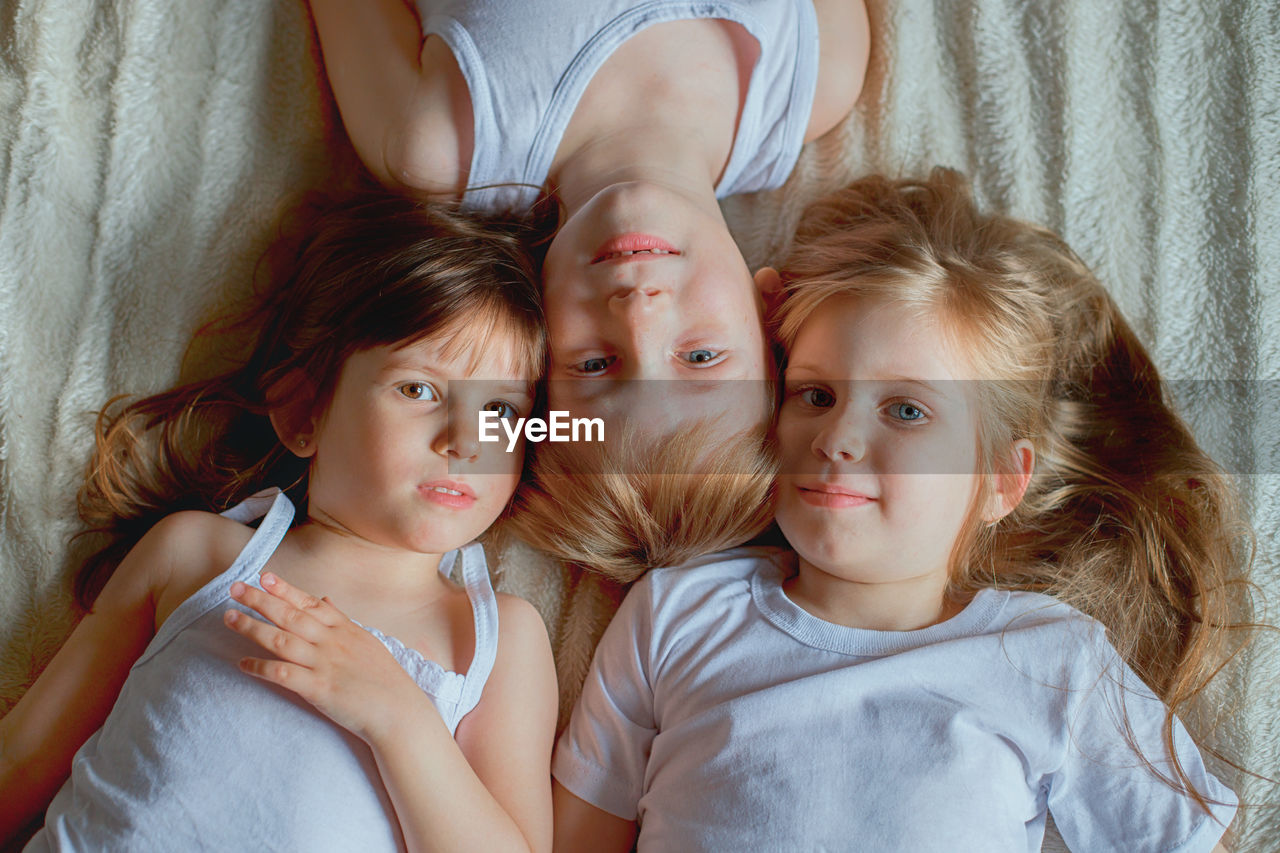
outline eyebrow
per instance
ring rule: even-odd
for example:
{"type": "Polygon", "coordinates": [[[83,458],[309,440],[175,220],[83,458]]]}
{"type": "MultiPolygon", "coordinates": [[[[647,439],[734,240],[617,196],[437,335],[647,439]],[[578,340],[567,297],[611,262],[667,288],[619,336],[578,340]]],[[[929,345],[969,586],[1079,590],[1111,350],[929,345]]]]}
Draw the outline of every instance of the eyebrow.
{"type": "Polygon", "coordinates": [[[405,371],[418,372],[444,382],[456,381],[492,383],[499,392],[507,393],[526,394],[530,396],[536,396],[537,379],[519,380],[497,380],[481,378],[466,378],[446,376],[437,368],[417,360],[396,360],[392,359],[379,371],[379,375],[393,374],[405,371]]]}
{"type": "Polygon", "coordinates": [[[707,379],[684,378],[684,379],[668,381],[680,383],[678,389],[683,393],[678,396],[691,397],[698,397],[714,393],[730,386],[730,383],[741,382],[754,382],[757,380],[718,379],[711,378],[707,379]]]}
{"type": "Polygon", "coordinates": [[[447,379],[438,370],[420,361],[390,359],[378,371],[377,376],[390,378],[394,374],[409,372],[423,374],[438,380],[447,379]]]}
{"type": "MultiPolygon", "coordinates": [[[[532,397],[536,395],[536,383],[532,381],[525,382],[515,381],[510,382],[504,382],[496,385],[496,389],[499,393],[503,393],[524,395],[532,397]]],[[[487,381],[485,380],[458,380],[461,381],[487,381]]]]}
{"type": "MultiPolygon", "coordinates": [[[[951,396],[939,386],[928,380],[919,378],[899,375],[890,375],[856,380],[842,379],[833,379],[826,375],[826,371],[806,365],[793,366],[789,364],[784,371],[783,376],[784,381],[789,381],[793,370],[794,371],[827,381],[851,381],[905,384],[915,386],[940,396],[951,396]]],[[[934,380],[950,384],[962,380],[934,380]]]]}

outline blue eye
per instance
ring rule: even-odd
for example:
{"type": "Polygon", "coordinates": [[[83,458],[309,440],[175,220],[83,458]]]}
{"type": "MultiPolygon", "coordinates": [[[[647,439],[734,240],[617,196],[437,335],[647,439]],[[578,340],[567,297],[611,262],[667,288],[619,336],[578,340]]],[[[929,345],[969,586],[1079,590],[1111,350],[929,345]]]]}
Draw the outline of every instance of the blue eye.
{"type": "Polygon", "coordinates": [[[801,390],[800,395],[804,402],[816,408],[830,408],[835,404],[835,396],[825,389],[817,387],[809,387],[801,390]]]}
{"type": "Polygon", "coordinates": [[[679,354],[683,360],[690,364],[699,365],[705,365],[717,361],[723,353],[707,349],[695,349],[679,354]]]}
{"type": "Polygon", "coordinates": [[[575,372],[581,375],[589,375],[602,373],[616,361],[616,357],[612,356],[601,356],[603,357],[590,358],[576,364],[571,365],[571,369],[575,372]]]}
{"type": "Polygon", "coordinates": [[[502,419],[513,419],[517,417],[519,413],[515,406],[506,401],[500,400],[492,400],[485,404],[484,409],[486,411],[497,412],[502,419]]]}
{"type": "Polygon", "coordinates": [[[887,408],[891,418],[906,422],[923,420],[926,416],[923,410],[913,404],[906,402],[891,403],[887,408]]]}
{"type": "Polygon", "coordinates": [[[412,400],[418,400],[435,401],[439,399],[439,395],[435,388],[428,383],[419,381],[402,383],[397,388],[398,392],[405,397],[412,400]]]}

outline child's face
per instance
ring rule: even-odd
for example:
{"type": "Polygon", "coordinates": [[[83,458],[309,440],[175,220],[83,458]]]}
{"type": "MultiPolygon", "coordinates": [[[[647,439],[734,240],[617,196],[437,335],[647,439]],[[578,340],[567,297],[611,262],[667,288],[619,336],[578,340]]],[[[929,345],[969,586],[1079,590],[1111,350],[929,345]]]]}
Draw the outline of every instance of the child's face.
{"type": "Polygon", "coordinates": [[[802,325],[789,357],[777,430],[782,463],[777,502],[777,522],[803,561],[836,578],[864,583],[895,583],[945,580],[950,553],[966,519],[977,488],[977,405],[972,379],[966,360],[950,343],[938,323],[895,304],[837,296],[823,302],[802,325]]]}
{"type": "Polygon", "coordinates": [[[480,355],[472,372],[470,351],[446,358],[437,343],[429,340],[399,348],[381,347],[355,353],[344,363],[330,406],[316,425],[309,481],[309,515],[379,545],[424,553],[442,553],[471,541],[490,526],[506,506],[519,480],[524,446],[506,453],[507,442],[479,443],[478,418],[480,410],[497,410],[505,416],[528,416],[533,403],[529,371],[514,368],[515,354],[480,355]]]}
{"type": "Polygon", "coordinates": [[[642,402],[646,386],[665,387],[667,415],[679,408],[675,421],[725,412],[725,398],[701,393],[673,403],[674,385],[650,380],[757,380],[750,383],[703,383],[705,388],[732,386],[731,402],[742,399],[751,409],[732,417],[737,425],[765,416],[764,393],[757,381],[770,377],[774,368],[762,327],[762,295],[718,212],[707,211],[675,191],[653,184],[621,183],[600,192],[566,221],[550,247],[544,269],[546,314],[551,351],[549,406],[588,416],[605,416],[643,409],[651,419],[654,409],[642,402]]]}

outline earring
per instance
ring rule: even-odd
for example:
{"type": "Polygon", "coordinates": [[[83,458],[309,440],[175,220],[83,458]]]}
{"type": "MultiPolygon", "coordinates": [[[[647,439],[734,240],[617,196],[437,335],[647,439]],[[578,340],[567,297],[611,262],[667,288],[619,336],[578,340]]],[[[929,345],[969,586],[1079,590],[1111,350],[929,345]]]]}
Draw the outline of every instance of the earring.
{"type": "Polygon", "coordinates": [[[307,440],[304,438],[299,438],[297,442],[299,448],[301,449],[305,448],[307,444],[307,440]]]}

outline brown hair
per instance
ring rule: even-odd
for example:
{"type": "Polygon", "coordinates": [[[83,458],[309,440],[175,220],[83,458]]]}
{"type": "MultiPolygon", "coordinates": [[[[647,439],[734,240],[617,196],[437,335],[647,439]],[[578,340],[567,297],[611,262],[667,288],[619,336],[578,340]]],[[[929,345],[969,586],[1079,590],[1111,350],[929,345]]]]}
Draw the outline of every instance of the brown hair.
{"type": "MultiPolygon", "coordinates": [[[[822,301],[833,296],[869,296],[936,312],[981,374],[979,457],[987,473],[999,472],[1004,451],[1018,438],[1032,441],[1036,465],[1022,502],[995,526],[983,525],[974,511],[952,554],[950,584],[953,595],[993,586],[1046,592],[1098,619],[1123,657],[1168,705],[1163,738],[1177,778],[1168,781],[1203,803],[1173,751],[1173,716],[1202,691],[1232,652],[1233,616],[1248,618],[1246,568],[1252,556],[1252,538],[1230,478],[1206,455],[1173,410],[1151,359],[1102,286],[1072,250],[1048,229],[998,215],[980,213],[961,174],[937,168],[927,180],[907,181],[868,177],[819,201],[805,213],[783,273],[788,296],[775,318],[779,336],[789,350],[805,320],[822,301]]],[[[983,506],[993,477],[985,477],[972,507],[983,506]]]]}
{"type": "Polygon", "coordinates": [[[119,397],[98,413],[95,450],[79,498],[80,515],[93,531],[108,534],[109,544],[90,558],[75,578],[76,600],[88,608],[123,555],[160,517],[182,509],[221,511],[269,484],[283,487],[300,506],[305,505],[307,463],[282,447],[268,418],[268,409],[288,401],[304,376],[314,409],[322,412],[330,400],[342,366],[352,353],[379,346],[406,345],[438,335],[456,352],[499,335],[515,342],[514,358],[536,379],[542,372],[546,348],[536,266],[528,250],[535,231],[519,223],[480,219],[449,206],[419,202],[375,190],[342,199],[314,198],[300,205],[270,253],[267,279],[243,314],[205,329],[229,337],[237,329],[249,329],[254,338],[243,363],[219,375],[128,402],[119,397]]]}
{"type": "Polygon", "coordinates": [[[510,529],[531,544],[569,562],[621,583],[633,582],[649,568],[678,565],[697,556],[741,544],[761,532],[770,523],[773,482],[777,462],[764,424],[708,441],[713,432],[696,424],[683,424],[676,435],[653,434],[629,425],[607,443],[545,444],[536,449],[528,480],[516,491],[510,529]]]}

